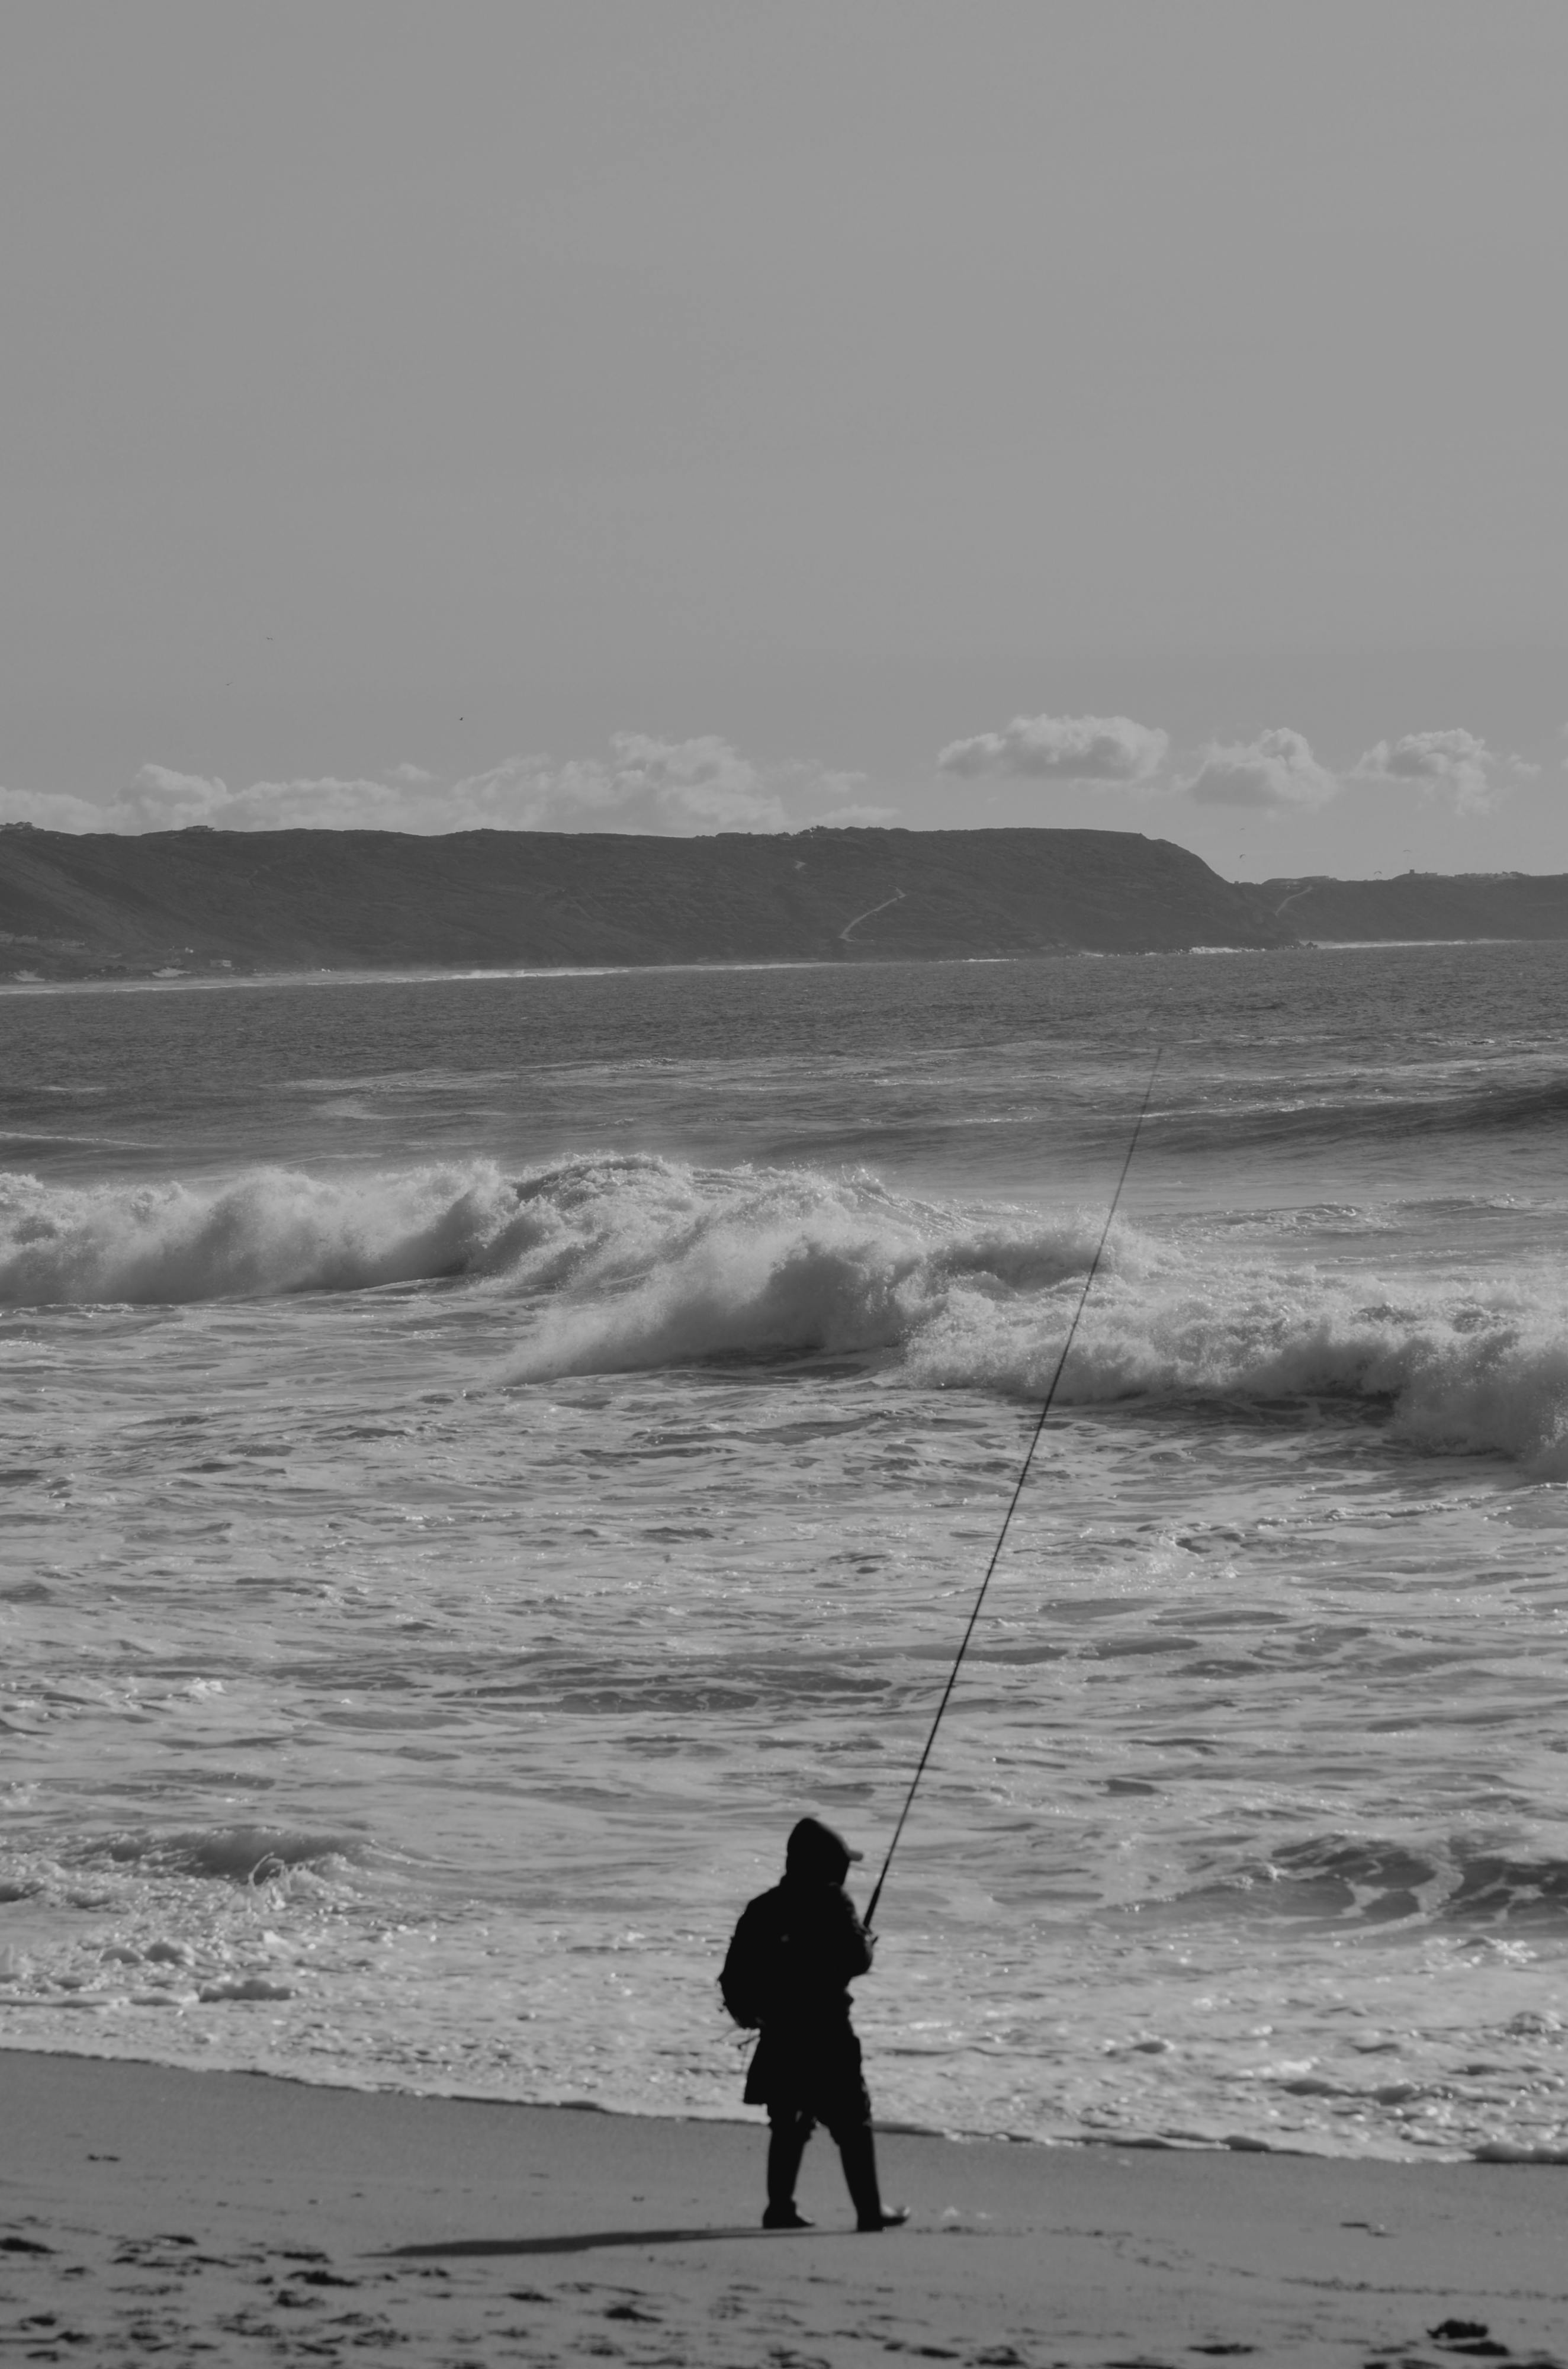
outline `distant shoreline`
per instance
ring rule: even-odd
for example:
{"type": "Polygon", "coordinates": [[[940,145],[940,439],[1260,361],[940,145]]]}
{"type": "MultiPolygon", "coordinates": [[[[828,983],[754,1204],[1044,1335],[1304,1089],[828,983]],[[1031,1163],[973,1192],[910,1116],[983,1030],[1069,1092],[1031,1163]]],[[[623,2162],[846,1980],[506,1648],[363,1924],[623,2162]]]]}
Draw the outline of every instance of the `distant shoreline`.
{"type": "MultiPolygon", "coordinates": [[[[0,976],[0,999],[62,995],[180,993],[193,991],[405,985],[429,986],[650,976],[715,976],[843,969],[850,967],[820,959],[794,960],[559,966],[407,966],[299,968],[47,979],[0,976]]],[[[1066,948],[1056,954],[917,956],[889,956],[853,966],[857,969],[967,967],[1163,958],[1186,961],[1297,955],[1406,951],[1473,945],[1561,944],[1561,940],[1480,938],[1302,942],[1280,948],[1210,946],[1110,952],[1066,948]]]]}
{"type": "Polygon", "coordinates": [[[490,830],[426,837],[379,831],[63,833],[10,825],[0,830],[0,986],[220,983],[223,979],[341,976],[538,976],[675,968],[755,968],[904,962],[1057,959],[1095,955],[1236,952],[1568,939],[1568,876],[1414,875],[1362,882],[1314,877],[1229,883],[1188,850],[1133,832],[1031,828],[916,831],[863,827],[691,838],[490,830]]]}
{"type": "MultiPolygon", "coordinates": [[[[717,976],[820,970],[840,971],[851,967],[818,958],[795,960],[667,963],[634,965],[320,967],[309,968],[52,978],[0,975],[0,999],[53,995],[132,994],[389,985],[448,985],[643,976],[717,976]]],[[[1554,938],[1473,937],[1303,941],[1283,947],[1204,945],[1185,948],[1125,950],[1064,949],[1055,954],[887,956],[853,966],[857,969],[960,967],[1163,958],[1189,961],[1242,956],[1406,951],[1486,945],[1545,945],[1563,943],[1554,938]]]]}

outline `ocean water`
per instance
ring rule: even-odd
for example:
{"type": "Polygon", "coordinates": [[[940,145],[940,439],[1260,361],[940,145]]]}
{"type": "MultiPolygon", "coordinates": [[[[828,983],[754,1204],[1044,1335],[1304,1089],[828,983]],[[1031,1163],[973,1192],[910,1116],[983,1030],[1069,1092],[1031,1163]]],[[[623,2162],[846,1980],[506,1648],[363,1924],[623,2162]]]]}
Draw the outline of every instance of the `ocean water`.
{"type": "Polygon", "coordinates": [[[1014,963],[9,990],[0,997],[0,2043],[281,2070],[330,2081],[733,2115],[745,2062],[713,1986],[727,1932],[809,1808],[880,1860],[1070,1317],[1157,1046],[1164,1059],[1125,1200],[1016,1523],[882,1903],[878,1962],[857,2003],[880,2118],[958,2132],[1453,2155],[1568,2152],[1568,947],[1506,945],[1014,963]]]}

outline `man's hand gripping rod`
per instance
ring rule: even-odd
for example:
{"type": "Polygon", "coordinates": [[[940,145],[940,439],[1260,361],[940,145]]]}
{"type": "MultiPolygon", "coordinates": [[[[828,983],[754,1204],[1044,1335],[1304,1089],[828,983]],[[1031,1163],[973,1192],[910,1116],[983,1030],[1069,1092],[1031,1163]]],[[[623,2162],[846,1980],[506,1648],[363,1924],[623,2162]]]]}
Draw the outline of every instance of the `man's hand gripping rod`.
{"type": "Polygon", "coordinates": [[[1156,1051],[1148,1083],[1102,1232],[974,1605],[906,1798],[864,1920],[869,1935],[883,1889],[917,1789],[933,1748],[936,1736],[1017,1508],[1104,1253],[1150,1102],[1162,1054],[1162,1047],[1156,1051]]]}

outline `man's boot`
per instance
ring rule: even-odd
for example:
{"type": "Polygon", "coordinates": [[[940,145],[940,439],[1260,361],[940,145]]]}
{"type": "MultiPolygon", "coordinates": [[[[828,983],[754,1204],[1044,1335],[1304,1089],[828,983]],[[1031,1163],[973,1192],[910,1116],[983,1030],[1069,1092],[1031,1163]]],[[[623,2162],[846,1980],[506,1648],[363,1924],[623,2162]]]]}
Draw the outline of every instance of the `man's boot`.
{"type": "Polygon", "coordinates": [[[846,2181],[857,2213],[857,2228],[864,2234],[900,2226],[909,2219],[908,2208],[884,2208],[880,2195],[873,2134],[869,2124],[861,2124],[843,2133],[838,2142],[846,2181]]]}
{"type": "Polygon", "coordinates": [[[814,2226],[795,2208],[795,2188],[812,2124],[808,2119],[799,2118],[772,2124],[767,2160],[767,2184],[768,2203],[762,2224],[764,2229],[800,2229],[814,2226]]]}

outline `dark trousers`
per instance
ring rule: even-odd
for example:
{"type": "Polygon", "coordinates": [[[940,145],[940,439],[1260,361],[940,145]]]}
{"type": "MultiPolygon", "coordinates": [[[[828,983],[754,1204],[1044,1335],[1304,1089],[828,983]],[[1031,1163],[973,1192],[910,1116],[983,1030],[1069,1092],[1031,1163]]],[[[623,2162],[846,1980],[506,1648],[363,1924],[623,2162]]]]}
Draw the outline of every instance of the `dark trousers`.
{"type": "MultiPolygon", "coordinates": [[[[816,2117],[802,2109],[777,2105],[769,2108],[770,2137],[767,2164],[767,2190],[769,2211],[783,2214],[793,2206],[795,2185],[806,2146],[816,2125],[816,2117]]],[[[869,2121],[836,2118],[830,2129],[837,2145],[851,2197],[862,2228],[882,2226],[882,2209],[873,2135],[869,2121]]]]}

